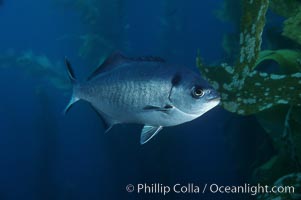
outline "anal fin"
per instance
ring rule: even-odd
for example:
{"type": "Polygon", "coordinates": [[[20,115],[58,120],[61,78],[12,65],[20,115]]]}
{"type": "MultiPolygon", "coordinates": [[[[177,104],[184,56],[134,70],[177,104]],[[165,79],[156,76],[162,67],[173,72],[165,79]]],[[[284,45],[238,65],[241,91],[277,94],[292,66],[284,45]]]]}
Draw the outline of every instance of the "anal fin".
{"type": "Polygon", "coordinates": [[[144,144],[154,137],[160,130],[162,130],[163,127],[161,126],[155,126],[145,125],[142,130],[140,138],[140,143],[141,145],[144,144]]]}
{"type": "Polygon", "coordinates": [[[96,113],[101,120],[105,130],[105,133],[109,132],[111,128],[112,128],[115,123],[108,117],[103,113],[101,112],[97,109],[91,104],[90,105],[92,108],[96,113]]]}

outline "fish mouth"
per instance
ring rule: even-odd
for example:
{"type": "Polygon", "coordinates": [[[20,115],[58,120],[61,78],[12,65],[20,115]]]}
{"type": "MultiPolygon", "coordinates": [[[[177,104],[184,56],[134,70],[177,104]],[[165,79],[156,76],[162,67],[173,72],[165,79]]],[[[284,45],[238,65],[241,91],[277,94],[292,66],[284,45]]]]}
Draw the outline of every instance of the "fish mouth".
{"type": "Polygon", "coordinates": [[[206,98],[207,101],[210,102],[220,102],[221,98],[219,94],[215,91],[213,90],[212,92],[211,90],[206,98]]]}
{"type": "Polygon", "coordinates": [[[207,98],[207,102],[210,103],[217,104],[215,105],[220,105],[221,101],[221,97],[219,96],[213,96],[209,98],[207,98]]]}
{"type": "Polygon", "coordinates": [[[218,101],[218,103],[221,99],[218,95],[217,97],[208,98],[208,101],[215,101],[213,102],[218,101]]]}

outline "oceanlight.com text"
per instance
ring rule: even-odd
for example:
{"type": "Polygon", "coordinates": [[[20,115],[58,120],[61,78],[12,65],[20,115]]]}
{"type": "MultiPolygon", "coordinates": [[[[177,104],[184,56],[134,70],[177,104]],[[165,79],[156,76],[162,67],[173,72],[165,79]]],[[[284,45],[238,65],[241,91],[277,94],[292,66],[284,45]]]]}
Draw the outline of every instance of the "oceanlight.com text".
{"type": "Polygon", "coordinates": [[[286,193],[291,194],[295,192],[295,190],[294,186],[275,186],[261,185],[259,184],[255,185],[245,184],[241,186],[227,186],[215,184],[211,184],[209,187],[209,191],[212,193],[223,193],[230,194],[228,193],[246,194],[255,195],[260,194],[275,193],[273,194],[282,193],[286,193]]]}
{"type": "Polygon", "coordinates": [[[218,194],[216,193],[223,194],[248,194],[253,196],[259,194],[280,194],[284,193],[289,194],[294,194],[295,190],[294,186],[271,186],[258,184],[256,185],[245,184],[238,186],[230,186],[215,184],[216,183],[208,184],[201,184],[191,183],[183,184],[177,183],[173,185],[166,185],[159,183],[141,183],[133,185],[134,184],[128,184],[126,187],[126,191],[130,193],[143,194],[159,194],[166,195],[170,193],[181,194],[203,194],[207,193],[218,194]]]}

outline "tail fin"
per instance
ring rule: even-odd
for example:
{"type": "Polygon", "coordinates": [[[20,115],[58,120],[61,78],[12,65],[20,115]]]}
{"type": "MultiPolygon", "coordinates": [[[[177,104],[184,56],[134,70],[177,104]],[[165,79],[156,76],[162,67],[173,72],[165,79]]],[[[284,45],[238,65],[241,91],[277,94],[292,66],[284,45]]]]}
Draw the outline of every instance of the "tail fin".
{"type": "Polygon", "coordinates": [[[69,111],[73,104],[80,100],[80,98],[79,98],[75,95],[75,91],[78,84],[72,68],[70,63],[66,57],[65,59],[65,63],[66,65],[69,78],[72,84],[73,89],[73,93],[69,102],[64,111],[64,115],[65,114],[69,111]]]}
{"type": "Polygon", "coordinates": [[[75,103],[80,100],[79,98],[72,96],[69,102],[64,111],[64,114],[67,114],[69,110],[70,110],[74,103],[75,103]]]}

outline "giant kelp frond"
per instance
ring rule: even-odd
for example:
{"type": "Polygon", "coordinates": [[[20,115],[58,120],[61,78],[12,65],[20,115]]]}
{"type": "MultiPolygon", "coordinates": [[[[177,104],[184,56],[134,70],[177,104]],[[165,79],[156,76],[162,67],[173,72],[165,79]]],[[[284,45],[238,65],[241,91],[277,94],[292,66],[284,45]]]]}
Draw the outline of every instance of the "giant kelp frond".
{"type": "MultiPolygon", "coordinates": [[[[240,55],[236,65],[233,67],[226,64],[216,67],[204,67],[197,57],[197,65],[205,78],[221,93],[223,107],[229,111],[244,115],[254,114],[279,104],[288,104],[296,106],[301,106],[301,71],[294,73],[281,75],[257,71],[256,67],[264,58],[259,59],[259,57],[262,39],[262,34],[265,23],[265,17],[269,4],[269,0],[243,0],[243,15],[241,24],[240,43],[240,55]]],[[[281,63],[279,58],[274,60],[280,65],[291,62],[299,63],[301,59],[296,56],[293,58],[296,60],[291,60],[291,54],[274,54],[274,57],[281,55],[283,57],[281,63]]],[[[269,54],[270,58],[273,54],[269,54]]]]}
{"type": "Polygon", "coordinates": [[[296,14],[292,16],[286,20],[285,20],[284,24],[284,28],[282,34],[284,36],[292,40],[297,42],[300,46],[301,44],[301,8],[301,2],[300,5],[298,7],[296,14]]]}
{"type": "MultiPolygon", "coordinates": [[[[269,136],[277,153],[266,162],[253,170],[252,175],[256,182],[262,182],[270,184],[285,174],[300,171],[301,150],[300,146],[301,132],[300,126],[301,122],[300,118],[301,102],[301,52],[294,49],[267,50],[261,51],[262,35],[263,29],[265,25],[265,17],[269,4],[269,0],[243,0],[243,16],[241,21],[240,36],[238,39],[240,43],[240,51],[239,58],[234,67],[224,64],[220,66],[210,67],[205,67],[201,62],[199,54],[197,58],[197,65],[205,78],[221,93],[222,106],[227,110],[242,115],[246,115],[255,114],[258,121],[269,136]]],[[[273,8],[282,13],[288,18],[284,23],[284,30],[283,34],[294,42],[294,47],[298,47],[299,39],[301,32],[300,28],[292,28],[301,22],[297,17],[299,13],[297,9],[293,6],[301,4],[295,0],[271,0],[273,8]],[[291,27],[294,31],[288,31],[286,36],[285,29],[291,27]],[[277,7],[283,5],[283,10],[277,7]],[[278,6],[275,2],[279,2],[278,6]]],[[[267,195],[265,199],[271,199],[272,195],[267,195]]]]}
{"type": "Polygon", "coordinates": [[[37,54],[30,50],[28,50],[22,53],[17,53],[13,49],[4,53],[0,53],[0,68],[14,68],[19,70],[32,77],[36,80],[40,80],[44,83],[39,86],[50,86],[63,91],[63,92],[67,92],[70,88],[70,84],[67,78],[66,72],[63,63],[59,61],[54,61],[45,55],[41,55],[37,54]]]}

